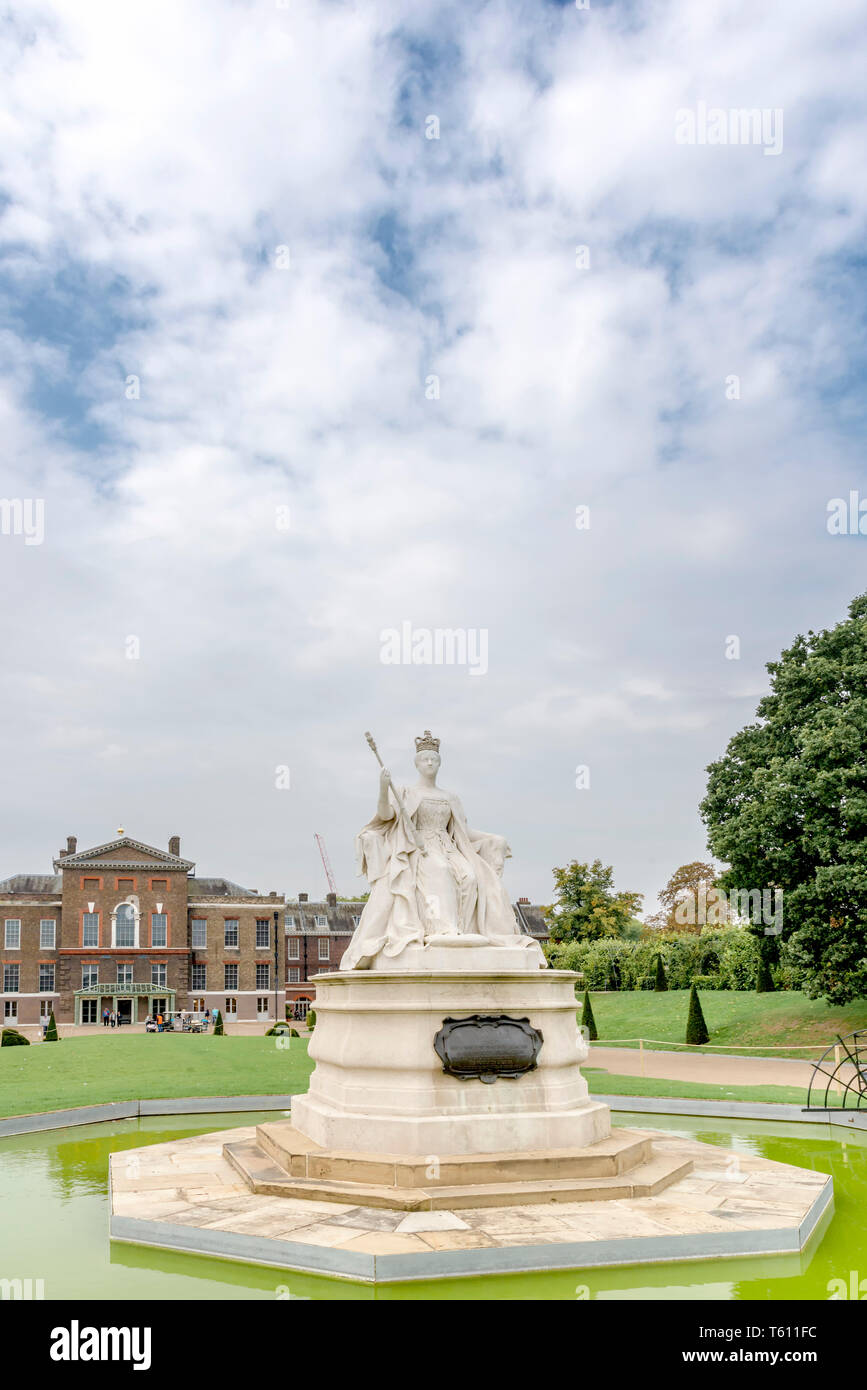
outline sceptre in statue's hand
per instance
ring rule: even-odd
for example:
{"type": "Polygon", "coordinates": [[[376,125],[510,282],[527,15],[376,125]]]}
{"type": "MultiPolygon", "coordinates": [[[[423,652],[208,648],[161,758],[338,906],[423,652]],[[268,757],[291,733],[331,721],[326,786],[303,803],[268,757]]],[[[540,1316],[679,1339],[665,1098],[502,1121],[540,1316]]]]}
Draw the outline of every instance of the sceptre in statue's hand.
{"type": "Polygon", "coordinates": [[[389,771],[385,767],[380,756],[375,742],[370,732],[366,732],[365,737],[381,768],[380,781],[380,798],[386,797],[389,787],[392,792],[400,812],[403,818],[406,831],[416,847],[422,854],[426,853],[424,845],[411,819],[408,814],[402,797],[394,784],[389,771]]]}

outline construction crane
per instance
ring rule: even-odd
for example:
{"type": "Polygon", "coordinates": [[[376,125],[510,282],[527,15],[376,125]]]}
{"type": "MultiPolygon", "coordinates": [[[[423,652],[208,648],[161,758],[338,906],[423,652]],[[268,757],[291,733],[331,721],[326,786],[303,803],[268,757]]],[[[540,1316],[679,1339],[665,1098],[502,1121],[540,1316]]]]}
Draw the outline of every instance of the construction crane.
{"type": "Polygon", "coordinates": [[[314,837],[317,843],[322,861],[325,870],[330,892],[336,896],[336,886],[330,862],[323,838],[319,833],[315,833],[314,837]]]}

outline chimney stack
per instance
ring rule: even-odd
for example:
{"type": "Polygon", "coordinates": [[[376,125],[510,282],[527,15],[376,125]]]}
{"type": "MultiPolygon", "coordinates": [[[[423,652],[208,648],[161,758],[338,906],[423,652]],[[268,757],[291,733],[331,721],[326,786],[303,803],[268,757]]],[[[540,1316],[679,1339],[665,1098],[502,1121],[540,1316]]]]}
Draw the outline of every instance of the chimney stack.
{"type": "Polygon", "coordinates": [[[526,897],[518,897],[518,904],[529,904],[529,899],[526,897]]]}
{"type": "Polygon", "coordinates": [[[299,903],[306,903],[308,900],[308,893],[298,893],[298,899],[299,903]]]}
{"type": "Polygon", "coordinates": [[[67,836],[67,854],[75,854],[77,846],[77,837],[73,836],[67,836]]]}
{"type": "Polygon", "coordinates": [[[172,836],[169,840],[168,848],[169,853],[177,857],[180,857],[180,836],[172,836]]]}
{"type": "Polygon", "coordinates": [[[328,906],[332,907],[336,907],[337,901],[337,896],[334,892],[330,892],[326,894],[326,902],[328,906]]]}

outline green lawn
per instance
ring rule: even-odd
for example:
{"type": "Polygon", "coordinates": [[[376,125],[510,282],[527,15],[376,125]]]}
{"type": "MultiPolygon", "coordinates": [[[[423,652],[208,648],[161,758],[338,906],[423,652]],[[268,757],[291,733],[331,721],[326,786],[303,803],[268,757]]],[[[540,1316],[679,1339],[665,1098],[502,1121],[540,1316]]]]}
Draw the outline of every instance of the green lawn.
{"type": "Polygon", "coordinates": [[[178,1034],[114,1035],[66,1038],[57,1043],[0,1048],[0,1117],[128,1099],[283,1094],[306,1091],[313,1064],[307,1057],[307,1039],[292,1038],[289,1048],[277,1048],[275,1038],[178,1034]]]}
{"type": "MultiPolygon", "coordinates": [[[[712,1052],[715,1045],[732,1050],[743,1049],[745,1055],[775,1055],[816,1060],[822,1048],[833,1044],[837,1032],[844,1036],[857,1028],[867,1028],[867,999],[842,1007],[830,1006],[822,1000],[811,1000],[794,991],[758,994],[753,991],[702,991],[700,997],[711,1040],[709,1044],[691,1051],[712,1052]],[[805,1045],[801,1051],[774,1051],[784,1044],[805,1045]]],[[[688,1010],[688,990],[658,993],[648,991],[596,992],[590,993],[600,1046],[607,1041],[642,1038],[683,1044],[688,1010]]],[[[638,1046],[637,1042],[621,1044],[616,1045],[638,1046]]]]}
{"type": "MultiPolygon", "coordinates": [[[[58,1043],[0,1049],[0,1117],[125,1099],[298,1093],[306,1090],[311,1068],[306,1039],[292,1039],[289,1049],[277,1048],[275,1038],[177,1034],[136,1035],[114,1034],[65,1039],[58,1043]]],[[[836,1028],[845,1033],[867,1022],[867,1002],[839,1010],[792,993],[770,994],[708,992],[701,997],[713,1040],[722,1043],[757,1043],[771,1055],[774,1042],[830,1041],[836,1028]]],[[[645,1036],[672,1042],[683,1038],[687,1007],[687,992],[592,994],[594,1009],[600,1040],[645,1036]]],[[[725,1086],[615,1075],[591,1066],[586,1072],[592,1093],[804,1104],[804,1092],[798,1087],[725,1086]]]]}
{"type": "Polygon", "coordinates": [[[581,1072],[587,1079],[591,1095],[633,1096],[766,1103],[788,1103],[804,1106],[806,1097],[805,1089],[795,1087],[769,1086],[727,1086],[653,1078],[615,1075],[604,1070],[584,1067],[581,1072]]]}

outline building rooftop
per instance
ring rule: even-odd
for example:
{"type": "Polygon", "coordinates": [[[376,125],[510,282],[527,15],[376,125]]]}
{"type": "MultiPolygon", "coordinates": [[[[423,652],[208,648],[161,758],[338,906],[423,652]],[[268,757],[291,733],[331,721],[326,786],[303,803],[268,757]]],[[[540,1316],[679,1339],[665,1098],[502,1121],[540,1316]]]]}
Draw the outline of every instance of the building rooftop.
{"type": "Polygon", "coordinates": [[[16,874],[0,882],[0,892],[13,893],[59,893],[62,889],[62,875],[32,874],[16,874]]]}

